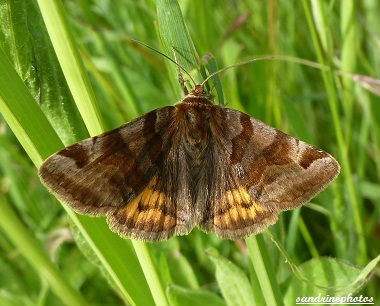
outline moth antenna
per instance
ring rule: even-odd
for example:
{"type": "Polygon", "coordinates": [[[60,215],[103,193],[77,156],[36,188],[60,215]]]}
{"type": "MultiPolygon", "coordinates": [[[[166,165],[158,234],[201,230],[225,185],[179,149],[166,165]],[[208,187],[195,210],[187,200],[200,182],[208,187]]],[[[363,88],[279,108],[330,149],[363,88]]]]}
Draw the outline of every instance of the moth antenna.
{"type": "Polygon", "coordinates": [[[133,42],[143,46],[161,55],[176,65],[178,69],[182,69],[183,72],[189,77],[192,82],[195,87],[196,85],[196,84],[194,80],[191,76],[190,73],[185,70],[181,65],[171,58],[165,54],[154,48],[140,41],[133,39],[129,39],[133,42]]]}
{"type": "Polygon", "coordinates": [[[182,90],[185,96],[188,95],[188,91],[185,85],[185,84],[181,71],[179,67],[178,60],[176,54],[175,48],[172,45],[171,49],[174,55],[174,58],[177,65],[178,75],[178,80],[180,84],[182,90]]]}
{"type": "Polygon", "coordinates": [[[204,86],[207,81],[214,76],[231,68],[233,68],[239,66],[240,66],[254,62],[263,60],[274,59],[277,57],[273,56],[262,56],[264,57],[260,57],[253,59],[245,61],[230,65],[218,70],[207,77],[201,84],[201,86],[204,86]]]}

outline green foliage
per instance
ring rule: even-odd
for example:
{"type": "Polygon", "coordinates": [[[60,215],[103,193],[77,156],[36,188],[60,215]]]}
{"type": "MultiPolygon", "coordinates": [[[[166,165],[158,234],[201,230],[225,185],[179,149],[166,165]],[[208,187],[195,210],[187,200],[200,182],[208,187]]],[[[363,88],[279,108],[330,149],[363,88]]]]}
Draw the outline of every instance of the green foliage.
{"type": "Polygon", "coordinates": [[[205,290],[189,289],[174,285],[172,285],[167,287],[167,293],[170,305],[177,306],[202,306],[206,305],[211,306],[222,306],[226,305],[224,300],[216,294],[205,290]]]}
{"type": "Polygon", "coordinates": [[[0,5],[0,230],[0,305],[73,305],[77,304],[112,305],[293,305],[297,296],[324,294],[362,294],[380,301],[378,209],[380,184],[380,119],[379,98],[380,60],[378,44],[380,33],[379,3],[375,0],[357,1],[251,1],[85,0],[4,0],[0,5]],[[207,82],[220,103],[241,110],[292,135],[322,148],[337,157],[342,166],[342,173],[332,185],[302,209],[282,214],[278,223],[265,233],[239,242],[224,241],[196,229],[188,236],[173,238],[168,241],[146,244],[122,239],[109,231],[104,219],[79,216],[58,203],[39,182],[35,171],[46,157],[66,145],[117,126],[148,110],[178,102],[181,96],[176,66],[148,49],[131,41],[136,38],[173,58],[172,46],[180,63],[198,83],[217,69],[255,57],[269,54],[291,56],[315,62],[304,66],[296,59],[264,61],[228,70],[207,82]]]}
{"type": "MultiPolygon", "coordinates": [[[[343,296],[353,292],[357,292],[363,284],[368,276],[368,272],[372,270],[374,264],[370,264],[362,270],[347,263],[333,258],[325,258],[321,258],[313,259],[306,262],[299,266],[300,272],[301,273],[306,276],[303,281],[294,276],[290,277],[289,287],[288,287],[285,298],[285,303],[290,305],[299,296],[318,296],[319,292],[323,295],[341,295],[343,296]]],[[[375,265],[379,262],[380,256],[373,261],[375,265]]]]}
{"type": "Polygon", "coordinates": [[[210,249],[206,251],[215,265],[216,269],[215,276],[222,294],[226,301],[227,305],[256,305],[255,303],[254,296],[252,292],[250,283],[246,274],[238,267],[230,261],[218,255],[214,249],[210,249]]]}

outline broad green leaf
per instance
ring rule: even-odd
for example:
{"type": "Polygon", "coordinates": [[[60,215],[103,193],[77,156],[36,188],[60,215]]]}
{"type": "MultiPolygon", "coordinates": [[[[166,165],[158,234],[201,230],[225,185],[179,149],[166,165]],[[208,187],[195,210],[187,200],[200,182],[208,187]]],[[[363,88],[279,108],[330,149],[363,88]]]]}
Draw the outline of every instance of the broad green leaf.
{"type": "Polygon", "coordinates": [[[174,284],[193,289],[199,288],[199,284],[193,269],[186,257],[177,250],[173,250],[168,257],[168,264],[170,269],[170,273],[172,277],[174,284]]]}
{"type": "Polygon", "coordinates": [[[37,98],[39,93],[39,86],[37,76],[37,67],[35,67],[34,45],[28,29],[27,8],[28,1],[18,0],[7,0],[1,2],[0,9],[0,45],[10,61],[11,61],[16,71],[29,89],[33,96],[37,98]]]}
{"type": "Polygon", "coordinates": [[[246,274],[238,267],[233,263],[225,258],[217,254],[215,250],[209,249],[207,253],[210,258],[214,263],[216,267],[216,279],[221,290],[222,294],[228,305],[232,306],[239,305],[255,305],[255,302],[252,290],[251,285],[246,274]]]}
{"type": "MultiPolygon", "coordinates": [[[[178,62],[183,67],[189,72],[199,67],[199,57],[196,51],[183,17],[177,0],[156,0],[158,24],[158,32],[160,41],[165,54],[174,59],[173,51],[171,50],[172,46],[175,49],[178,62]]],[[[169,71],[169,76],[178,98],[181,96],[180,92],[180,88],[177,77],[177,68],[173,63],[167,62],[167,67],[169,71]]],[[[202,79],[198,74],[195,78],[198,82],[202,79]]],[[[187,79],[188,78],[185,74],[183,78],[187,79]]]]}
{"type": "Polygon", "coordinates": [[[226,305],[225,301],[220,297],[214,293],[205,290],[197,289],[189,289],[174,285],[168,286],[166,291],[170,305],[173,306],[222,306],[226,305]]]}
{"type": "Polygon", "coordinates": [[[46,118],[30,94],[27,88],[19,77],[4,53],[0,47],[0,70],[2,73],[0,80],[0,111],[10,127],[29,156],[38,168],[45,158],[62,147],[62,143],[46,118]]]}
{"type": "MultiPolygon", "coordinates": [[[[218,97],[219,105],[224,106],[225,106],[223,92],[220,80],[218,74],[212,77],[212,78],[218,97]]],[[[217,71],[218,69],[217,62],[213,55],[208,61],[208,70],[210,74],[211,74],[217,71]]]]}
{"type": "Polygon", "coordinates": [[[86,72],[82,61],[72,32],[66,16],[64,10],[62,2],[58,0],[37,0],[38,4],[51,41],[60,64],[68,86],[80,113],[89,132],[93,136],[103,132],[103,126],[91,85],[86,72]]]}
{"type": "Polygon", "coordinates": [[[0,44],[17,72],[24,82],[56,131],[61,139],[66,144],[71,144],[77,139],[85,138],[88,134],[70,93],[50,41],[44,24],[35,1],[29,0],[18,1],[5,1],[0,8],[0,44]]]}
{"type": "Polygon", "coordinates": [[[185,69],[190,71],[199,66],[199,58],[196,52],[195,48],[184,20],[177,0],[157,0],[156,4],[157,6],[157,13],[159,29],[163,42],[164,51],[168,56],[173,57],[173,53],[170,47],[174,47],[177,53],[177,57],[178,61],[185,69]]]}
{"type": "Polygon", "coordinates": [[[355,293],[366,281],[371,272],[380,260],[380,255],[369,263],[364,269],[360,269],[338,259],[323,257],[310,260],[299,266],[300,273],[302,273],[308,280],[301,281],[294,275],[292,276],[284,298],[286,305],[293,305],[297,297],[306,296],[316,296],[320,293],[323,295],[344,295],[350,293],[355,293]]]}

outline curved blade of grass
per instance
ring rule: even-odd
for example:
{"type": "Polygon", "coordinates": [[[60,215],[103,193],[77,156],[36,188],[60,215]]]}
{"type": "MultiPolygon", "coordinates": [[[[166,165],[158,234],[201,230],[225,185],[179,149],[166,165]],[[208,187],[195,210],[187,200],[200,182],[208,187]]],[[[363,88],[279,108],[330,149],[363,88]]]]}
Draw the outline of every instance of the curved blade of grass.
{"type": "Polygon", "coordinates": [[[46,118],[40,110],[24,84],[8,60],[2,49],[0,47],[0,69],[1,73],[0,82],[0,111],[34,164],[39,168],[44,158],[48,157],[51,153],[62,147],[62,143],[58,136],[49,123],[46,118]]]}
{"type": "Polygon", "coordinates": [[[257,234],[259,235],[251,236],[245,239],[247,246],[249,254],[251,260],[261,288],[267,305],[284,305],[282,295],[279,287],[277,283],[276,277],[272,267],[262,234],[257,234]]]}
{"type": "MultiPolygon", "coordinates": [[[[158,24],[158,33],[164,53],[173,59],[173,53],[170,47],[174,47],[177,55],[178,63],[189,72],[195,69],[196,73],[199,66],[199,58],[183,18],[178,2],[175,0],[156,0],[158,24]]],[[[169,76],[173,87],[179,98],[180,96],[180,89],[177,77],[177,69],[175,65],[169,62],[166,63],[169,72],[169,76]]],[[[202,79],[198,73],[193,77],[196,82],[202,79]]]]}
{"type": "Polygon", "coordinates": [[[93,135],[99,134],[103,131],[101,119],[93,93],[91,85],[88,79],[80,56],[66,19],[61,1],[57,0],[38,0],[39,7],[41,12],[52,43],[66,80],[77,106],[90,134],[93,135]]]}
{"type": "Polygon", "coordinates": [[[36,2],[32,0],[26,0],[24,1],[5,1],[0,7],[0,46],[2,46],[4,52],[12,62],[15,69],[28,88],[29,90],[64,143],[70,144],[75,141],[74,136],[77,135],[82,138],[88,135],[86,128],[82,120],[73,120],[73,118],[81,118],[70,93],[50,41],[36,2]]]}
{"type": "Polygon", "coordinates": [[[353,211],[353,215],[356,231],[358,236],[357,261],[361,264],[365,263],[367,258],[367,249],[360,210],[359,203],[353,181],[351,167],[349,161],[348,153],[341,126],[341,123],[338,110],[338,102],[332,74],[331,70],[325,70],[325,60],[322,52],[313,20],[309,4],[307,0],[302,0],[304,10],[307,22],[318,60],[322,67],[321,72],[324,84],[327,92],[329,105],[333,122],[336,137],[341,158],[340,159],[342,170],[347,187],[353,211]]]}
{"type": "MultiPolygon", "coordinates": [[[[39,0],[38,2],[56,53],[76,103],[91,135],[94,136],[103,132],[102,124],[93,93],[77,49],[68,25],[61,2],[56,0],[39,0]]],[[[156,304],[165,306],[167,303],[164,291],[160,284],[158,276],[149,254],[148,249],[144,243],[132,240],[133,245],[156,304]]],[[[126,289],[120,284],[121,289],[126,293],[126,289]]],[[[143,296],[150,296],[147,293],[143,296]]],[[[127,287],[132,285],[130,283],[127,287]]]]}
{"type": "MultiPolygon", "coordinates": [[[[56,133],[33,99],[0,48],[0,69],[3,75],[0,79],[0,111],[10,127],[36,166],[38,168],[46,157],[63,147],[56,133]]],[[[97,218],[91,218],[75,214],[72,210],[64,206],[69,215],[99,258],[105,268],[112,278],[124,300],[133,305],[152,305],[153,301],[143,273],[129,241],[120,238],[109,230],[104,220],[97,218]]]]}
{"type": "Polygon", "coordinates": [[[33,235],[22,223],[19,218],[4,197],[0,197],[0,226],[22,254],[42,277],[46,279],[55,294],[67,305],[76,305],[81,306],[87,304],[83,297],[75,290],[70,286],[62,276],[60,272],[51,261],[38,240],[33,235]]]}
{"type": "MultiPolygon", "coordinates": [[[[357,49],[356,34],[355,11],[355,1],[351,0],[342,0],[340,9],[341,13],[341,34],[343,42],[341,49],[341,70],[348,72],[355,72],[356,66],[357,49]]],[[[353,98],[352,91],[354,87],[354,83],[351,79],[345,78],[342,80],[344,85],[343,92],[343,104],[346,115],[346,141],[348,145],[351,138],[353,108],[354,99],[353,98]]]]}
{"type": "Polygon", "coordinates": [[[225,306],[226,304],[224,300],[216,294],[209,291],[198,289],[190,289],[182,287],[175,285],[171,285],[167,287],[167,294],[171,305],[176,306],[205,306],[203,305],[212,306],[225,306]]]}

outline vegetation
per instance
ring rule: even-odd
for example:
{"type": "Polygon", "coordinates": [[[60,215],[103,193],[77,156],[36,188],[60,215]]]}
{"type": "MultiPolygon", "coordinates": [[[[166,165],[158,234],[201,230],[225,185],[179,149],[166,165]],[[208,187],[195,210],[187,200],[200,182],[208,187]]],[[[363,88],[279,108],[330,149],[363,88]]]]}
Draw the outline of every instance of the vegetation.
{"type": "Polygon", "coordinates": [[[322,295],[343,296],[349,294],[373,297],[375,304],[380,300],[379,244],[380,158],[380,27],[379,3],[375,0],[303,1],[244,1],[154,0],[80,0],[5,0],[0,7],[0,182],[0,305],[192,305],[294,305],[297,297],[322,295]],[[182,98],[175,65],[131,39],[137,39],[173,57],[171,47],[176,48],[179,61],[199,83],[218,68],[261,56],[275,55],[272,60],[265,60],[228,70],[207,83],[216,96],[216,102],[245,112],[289,134],[321,148],[335,156],[342,166],[341,174],[333,184],[301,209],[283,213],[277,223],[262,234],[239,241],[224,241],[195,229],[191,234],[156,243],[145,243],[122,239],[108,229],[104,219],[78,215],[57,201],[39,182],[37,171],[44,159],[64,146],[115,127],[149,110],[178,102],[182,98]]]}

